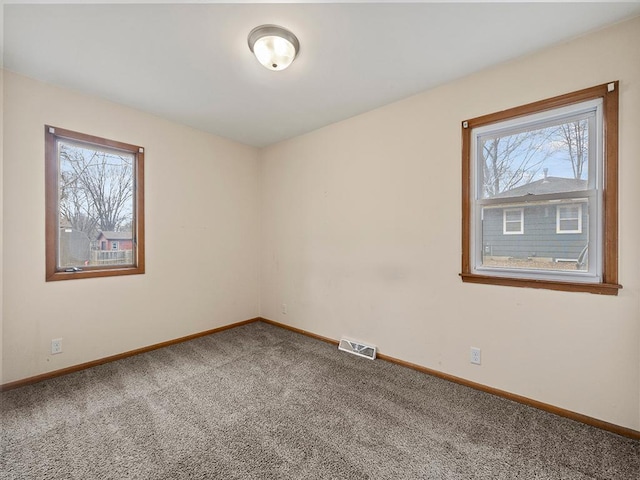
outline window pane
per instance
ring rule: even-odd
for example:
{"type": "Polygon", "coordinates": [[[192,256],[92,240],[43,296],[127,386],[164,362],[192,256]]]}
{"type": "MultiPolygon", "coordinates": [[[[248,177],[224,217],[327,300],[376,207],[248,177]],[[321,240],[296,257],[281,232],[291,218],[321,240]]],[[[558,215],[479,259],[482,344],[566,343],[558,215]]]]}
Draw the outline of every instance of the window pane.
{"type": "Polygon", "coordinates": [[[572,119],[531,129],[517,131],[509,130],[502,133],[494,133],[480,136],[478,140],[478,152],[480,176],[479,194],[480,198],[500,198],[559,193],[584,190],[588,188],[589,168],[589,118],[595,117],[595,113],[589,113],[572,119]]]}
{"type": "Polygon", "coordinates": [[[588,201],[583,199],[581,204],[564,206],[552,201],[534,203],[523,206],[514,204],[484,207],[482,211],[482,242],[481,267],[513,269],[579,271],[588,271],[587,257],[588,233],[588,201]],[[578,230],[582,226],[580,233],[557,233],[557,213],[562,210],[581,214],[580,218],[560,219],[561,223],[566,230],[578,230]],[[522,208],[523,222],[526,228],[521,230],[520,209],[512,210],[517,206],[522,208]],[[507,218],[511,218],[512,212],[518,213],[518,221],[503,221],[507,218]],[[521,232],[521,235],[510,235],[509,232],[521,232]]]}
{"type": "Polygon", "coordinates": [[[508,232],[520,232],[521,230],[521,226],[520,222],[507,222],[505,225],[505,230],[508,232]]]}
{"type": "Polygon", "coordinates": [[[577,206],[570,206],[568,207],[558,207],[559,213],[559,215],[562,220],[577,219],[578,217],[579,207],[577,206]]]}
{"type": "Polygon", "coordinates": [[[578,230],[579,228],[579,221],[576,217],[576,219],[567,219],[561,220],[561,230],[566,231],[574,230],[578,230]]]}
{"type": "Polygon", "coordinates": [[[508,222],[512,222],[517,221],[515,222],[520,222],[521,218],[521,210],[519,209],[517,210],[505,210],[505,220],[508,222]]]}
{"type": "Polygon", "coordinates": [[[58,201],[59,213],[59,238],[58,267],[63,268],[120,265],[126,266],[134,264],[134,247],[132,227],[134,223],[134,176],[133,167],[135,158],[132,154],[103,148],[79,142],[59,140],[57,146],[59,169],[58,201]]]}

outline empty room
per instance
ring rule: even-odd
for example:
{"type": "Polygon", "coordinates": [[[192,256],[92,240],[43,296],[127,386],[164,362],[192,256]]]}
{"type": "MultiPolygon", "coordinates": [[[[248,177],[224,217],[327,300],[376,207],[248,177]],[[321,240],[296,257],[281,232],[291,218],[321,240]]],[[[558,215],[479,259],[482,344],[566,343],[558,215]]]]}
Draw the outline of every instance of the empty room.
{"type": "Polygon", "coordinates": [[[638,480],[640,468],[640,1],[550,2],[406,2],[88,1],[6,0],[0,4],[2,63],[0,71],[1,280],[0,311],[0,479],[467,479],[638,480]]]}

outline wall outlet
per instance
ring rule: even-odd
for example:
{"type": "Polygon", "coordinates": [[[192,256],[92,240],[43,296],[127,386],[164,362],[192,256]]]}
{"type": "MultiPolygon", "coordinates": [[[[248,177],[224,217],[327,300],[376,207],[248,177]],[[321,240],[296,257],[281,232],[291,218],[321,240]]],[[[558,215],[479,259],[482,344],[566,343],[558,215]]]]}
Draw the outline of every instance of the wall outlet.
{"type": "Polygon", "coordinates": [[[481,363],[481,348],[471,347],[470,356],[470,362],[473,364],[480,365],[481,363]]]}
{"type": "Polygon", "coordinates": [[[282,314],[287,314],[288,310],[287,304],[283,303],[281,306],[281,310],[282,314]]]}
{"type": "Polygon", "coordinates": [[[52,339],[51,342],[51,354],[58,354],[62,353],[62,338],[57,338],[59,339],[52,339]]]}

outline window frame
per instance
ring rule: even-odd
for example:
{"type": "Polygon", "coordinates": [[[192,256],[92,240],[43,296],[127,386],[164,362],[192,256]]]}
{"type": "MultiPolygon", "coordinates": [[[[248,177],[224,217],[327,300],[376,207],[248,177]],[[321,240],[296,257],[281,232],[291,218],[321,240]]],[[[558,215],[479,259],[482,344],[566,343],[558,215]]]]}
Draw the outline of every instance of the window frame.
{"type": "Polygon", "coordinates": [[[503,208],[503,235],[524,235],[524,207],[517,207],[515,208],[503,208]],[[507,220],[507,212],[519,212],[521,218],[517,222],[514,220],[507,220]],[[520,229],[517,231],[510,231],[506,229],[507,223],[520,223],[520,229]]]}
{"type": "Polygon", "coordinates": [[[144,148],[142,147],[52,126],[45,124],[45,281],[53,281],[141,274],[145,274],[145,240],[144,217],[144,148]],[[134,265],[97,266],[84,268],[80,270],[69,271],[58,267],[59,227],[59,201],[58,197],[59,181],[59,168],[56,144],[58,139],[67,140],[123,151],[134,156],[133,192],[133,243],[135,247],[134,265]]]}
{"type": "Polygon", "coordinates": [[[463,282],[569,291],[575,291],[609,295],[616,295],[622,286],[618,284],[618,126],[619,82],[614,81],[589,88],[467,120],[462,122],[462,270],[460,275],[463,282]],[[474,204],[472,183],[474,168],[472,150],[474,142],[472,133],[473,129],[550,111],[592,100],[602,100],[603,153],[602,170],[602,230],[601,279],[597,282],[585,282],[562,279],[556,280],[548,276],[544,278],[532,278],[513,270],[507,273],[493,272],[489,274],[480,274],[473,271],[472,264],[472,251],[475,247],[472,237],[473,213],[474,204]]]}
{"type": "Polygon", "coordinates": [[[582,216],[583,212],[581,203],[570,203],[572,204],[556,205],[556,234],[578,234],[582,233],[582,216]],[[561,220],[578,220],[578,228],[575,230],[566,230],[561,228],[561,220]],[[569,209],[572,208],[578,208],[577,217],[574,217],[561,219],[560,210],[563,209],[569,209]]]}

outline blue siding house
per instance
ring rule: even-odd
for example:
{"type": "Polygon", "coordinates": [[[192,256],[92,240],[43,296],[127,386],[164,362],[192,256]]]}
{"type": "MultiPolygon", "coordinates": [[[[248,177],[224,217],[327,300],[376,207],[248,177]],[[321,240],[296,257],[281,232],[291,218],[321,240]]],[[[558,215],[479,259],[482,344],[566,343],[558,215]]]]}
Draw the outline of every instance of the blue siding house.
{"type": "Polygon", "coordinates": [[[522,197],[552,193],[585,190],[586,181],[554,177],[545,177],[544,179],[504,192],[491,198],[513,198],[509,205],[487,206],[483,208],[483,256],[522,259],[537,259],[555,262],[576,261],[588,243],[588,205],[586,199],[569,199],[558,201],[537,201],[525,202],[522,197]]]}

